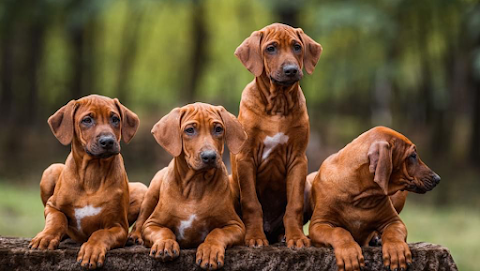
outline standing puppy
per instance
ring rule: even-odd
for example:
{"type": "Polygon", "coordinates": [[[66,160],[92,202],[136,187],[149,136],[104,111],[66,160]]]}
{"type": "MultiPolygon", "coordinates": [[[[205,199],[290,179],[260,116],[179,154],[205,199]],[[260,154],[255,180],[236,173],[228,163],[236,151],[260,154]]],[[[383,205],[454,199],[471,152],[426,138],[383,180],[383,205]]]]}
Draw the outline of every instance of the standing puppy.
{"type": "Polygon", "coordinates": [[[303,232],[303,196],[307,170],[306,148],[309,140],[309,120],[304,96],[298,82],[303,76],[302,67],[311,75],[323,48],[308,36],[299,28],[293,28],[283,24],[275,23],[253,33],[236,49],[235,54],[249,71],[255,75],[255,79],[247,85],[242,94],[238,119],[242,124],[248,135],[247,141],[240,153],[231,155],[233,179],[238,181],[240,188],[242,213],[246,228],[245,243],[249,246],[268,246],[267,239],[274,243],[285,236],[288,247],[300,247],[309,246],[310,242],[303,232]]]}
{"type": "Polygon", "coordinates": [[[399,191],[406,190],[418,193],[424,193],[434,188],[440,182],[440,177],[423,163],[417,154],[415,145],[403,135],[386,127],[376,127],[364,133],[350,143],[337,153],[330,156],[323,163],[313,182],[311,198],[313,213],[310,225],[310,237],[315,245],[333,246],[339,270],[360,270],[364,265],[364,260],[360,246],[366,246],[377,232],[381,234],[383,259],[384,265],[392,270],[401,269],[405,270],[412,261],[412,255],[406,242],[407,231],[389,197],[395,194],[399,191]]]}
{"type": "Polygon", "coordinates": [[[241,244],[244,238],[245,230],[244,225],[235,210],[236,192],[237,188],[229,182],[226,168],[221,159],[225,142],[232,153],[237,153],[246,139],[246,135],[241,125],[234,116],[220,106],[213,106],[202,103],[196,103],[172,110],[153,127],[152,132],[158,143],[174,157],[169,166],[159,171],[152,180],[141,209],[136,230],[130,237],[136,243],[144,243],[151,248],[150,255],[163,261],[169,261],[179,256],[180,248],[188,248],[197,247],[196,263],[203,269],[216,269],[223,267],[225,249],[233,245],[241,244]]]}
{"type": "Polygon", "coordinates": [[[83,244],[77,258],[83,267],[92,269],[103,266],[106,251],[112,248],[124,246],[127,239],[128,227],[136,220],[146,187],[142,184],[130,184],[130,194],[128,180],[120,150],[120,138],[128,143],[135,134],[139,123],[138,116],[122,105],[118,100],[96,95],[91,95],[77,100],[72,100],[48,119],[51,130],[60,142],[65,145],[71,144],[71,152],[64,164],[53,164],[44,171],[40,184],[42,202],[45,207],[45,228],[28,244],[31,249],[55,249],[65,235],[83,244]]]}

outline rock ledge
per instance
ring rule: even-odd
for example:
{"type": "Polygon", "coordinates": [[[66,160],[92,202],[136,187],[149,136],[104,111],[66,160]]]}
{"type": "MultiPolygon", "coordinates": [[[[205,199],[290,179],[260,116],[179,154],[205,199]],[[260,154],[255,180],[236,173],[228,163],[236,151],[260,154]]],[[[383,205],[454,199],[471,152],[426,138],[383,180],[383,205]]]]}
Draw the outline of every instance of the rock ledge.
{"type": "MultiPolygon", "coordinates": [[[[336,270],[335,258],[332,249],[326,248],[307,248],[296,250],[287,249],[282,243],[259,249],[243,247],[235,247],[227,250],[224,270],[274,270],[278,271],[287,270],[336,270]]],[[[63,241],[58,249],[53,251],[42,251],[30,250],[26,247],[31,239],[6,237],[0,237],[0,270],[83,270],[75,261],[80,246],[70,240],[63,241]]],[[[179,258],[169,263],[163,263],[148,256],[149,249],[137,245],[113,250],[107,252],[105,264],[100,270],[202,270],[194,263],[195,257],[195,250],[191,249],[182,250],[179,258]]],[[[414,262],[408,270],[458,270],[454,261],[448,249],[439,245],[424,243],[413,243],[409,245],[413,255],[414,262]]],[[[383,270],[380,247],[364,247],[363,252],[366,264],[366,270],[383,270]]]]}

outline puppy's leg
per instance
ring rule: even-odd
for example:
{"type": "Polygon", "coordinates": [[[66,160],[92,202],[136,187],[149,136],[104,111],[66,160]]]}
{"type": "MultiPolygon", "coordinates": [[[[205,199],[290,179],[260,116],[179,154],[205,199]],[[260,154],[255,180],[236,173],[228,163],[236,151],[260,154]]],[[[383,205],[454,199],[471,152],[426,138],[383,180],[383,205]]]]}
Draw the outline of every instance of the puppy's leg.
{"type": "Polygon", "coordinates": [[[389,224],[385,229],[382,235],[382,247],[383,261],[385,266],[391,270],[395,270],[400,269],[406,270],[408,265],[412,263],[412,255],[410,250],[406,242],[407,232],[405,225],[399,220],[389,224]]]}
{"type": "MultiPolygon", "coordinates": [[[[390,200],[395,209],[398,214],[402,211],[405,204],[408,193],[408,191],[397,191],[396,193],[389,197],[390,200]]],[[[376,232],[375,233],[368,244],[371,246],[380,246],[382,245],[382,241],[380,233],[376,232]]]]}
{"type": "Polygon", "coordinates": [[[223,267],[224,263],[225,249],[233,245],[241,244],[244,238],[245,231],[243,225],[237,222],[237,224],[226,226],[222,228],[218,228],[209,233],[206,238],[204,242],[198,247],[196,255],[196,264],[200,266],[203,269],[214,270],[223,267]]]}
{"type": "Polygon", "coordinates": [[[145,225],[143,232],[143,237],[146,245],[151,248],[150,252],[150,256],[157,258],[164,262],[173,260],[179,256],[180,250],[179,244],[176,241],[176,237],[174,233],[168,228],[155,225],[145,225]]]}
{"type": "Polygon", "coordinates": [[[311,222],[310,227],[310,237],[312,240],[313,244],[321,246],[332,246],[334,249],[338,270],[353,271],[353,270],[358,271],[365,266],[364,258],[360,246],[355,241],[350,233],[346,230],[342,228],[332,226],[327,224],[311,222]]]}
{"type": "Polygon", "coordinates": [[[305,155],[302,157],[298,157],[293,164],[293,166],[288,170],[287,177],[287,205],[283,221],[285,228],[286,242],[288,247],[291,248],[297,247],[298,248],[310,246],[310,240],[304,235],[303,230],[304,196],[305,190],[305,185],[307,173],[307,160],[305,155]]]}
{"type": "Polygon", "coordinates": [[[145,195],[148,189],[144,184],[137,182],[133,182],[135,183],[129,183],[129,202],[128,217],[127,215],[129,226],[130,226],[137,220],[142,204],[145,195]]]}
{"type": "Polygon", "coordinates": [[[120,247],[124,246],[126,242],[127,238],[127,233],[128,231],[126,227],[118,226],[108,227],[108,228],[96,231],[91,235],[87,242],[82,245],[78,254],[77,262],[80,262],[82,267],[92,269],[103,266],[105,259],[105,255],[107,251],[113,248],[120,247]]]}
{"type": "MultiPolygon", "coordinates": [[[[165,170],[160,170],[154,177],[151,182],[149,187],[144,196],[138,216],[138,217],[132,230],[128,237],[128,242],[137,244],[142,245],[144,242],[142,238],[142,229],[145,222],[150,216],[154,210],[157,205],[159,198],[159,194],[161,181],[165,170]]],[[[130,217],[129,222],[130,224],[130,217]]]]}
{"type": "MultiPolygon", "coordinates": [[[[36,235],[29,244],[29,248],[34,249],[40,249],[42,250],[47,249],[51,250],[57,248],[60,242],[65,234],[67,230],[68,224],[66,216],[60,211],[52,207],[49,202],[45,208],[45,226],[44,230],[36,235]]],[[[50,200],[54,201],[54,196],[50,200]]]]}
{"type": "Polygon", "coordinates": [[[263,211],[256,192],[256,175],[253,163],[250,158],[240,159],[238,154],[235,158],[236,162],[238,178],[241,194],[240,198],[241,204],[242,217],[246,227],[245,244],[250,247],[258,247],[267,246],[268,242],[263,227],[263,211]]]}
{"type": "Polygon", "coordinates": [[[43,205],[46,206],[46,204],[49,198],[53,195],[55,187],[60,175],[63,170],[65,166],[66,165],[59,163],[58,163],[50,165],[43,173],[42,176],[40,183],[40,192],[43,205]]]}

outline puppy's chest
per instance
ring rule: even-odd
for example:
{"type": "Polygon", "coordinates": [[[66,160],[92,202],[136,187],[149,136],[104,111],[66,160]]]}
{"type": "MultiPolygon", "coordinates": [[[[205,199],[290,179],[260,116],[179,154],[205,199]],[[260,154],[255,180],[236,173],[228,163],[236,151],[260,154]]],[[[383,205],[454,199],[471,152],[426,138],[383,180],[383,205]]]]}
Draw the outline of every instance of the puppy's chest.
{"type": "Polygon", "coordinates": [[[124,215],[122,208],[121,195],[117,196],[100,194],[88,195],[81,195],[73,196],[68,204],[63,205],[62,209],[64,209],[67,216],[70,230],[81,236],[83,235],[88,236],[95,231],[104,227],[106,220],[121,220],[124,215]]]}
{"type": "Polygon", "coordinates": [[[182,203],[177,201],[176,204],[169,204],[160,210],[163,214],[160,223],[168,226],[174,233],[179,244],[183,247],[193,247],[197,246],[204,241],[209,232],[215,228],[223,226],[218,214],[226,214],[219,209],[222,205],[222,203],[218,202],[218,206],[211,205],[207,206],[201,202],[194,202],[196,201],[182,203]]]}

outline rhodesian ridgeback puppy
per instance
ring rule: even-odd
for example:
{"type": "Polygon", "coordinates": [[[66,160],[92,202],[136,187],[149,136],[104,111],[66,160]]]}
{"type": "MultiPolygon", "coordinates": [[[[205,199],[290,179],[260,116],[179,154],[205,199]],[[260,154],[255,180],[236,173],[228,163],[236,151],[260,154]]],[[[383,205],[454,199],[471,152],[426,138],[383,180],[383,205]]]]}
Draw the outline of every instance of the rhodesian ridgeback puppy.
{"type": "MultiPolygon", "coordinates": [[[[419,193],[424,193],[434,188],[440,182],[440,177],[421,161],[417,153],[415,145],[403,135],[386,127],[376,127],[364,133],[347,145],[343,149],[327,158],[322,164],[318,173],[313,181],[310,202],[313,208],[313,214],[310,224],[310,237],[314,245],[323,246],[333,246],[339,270],[360,270],[364,265],[364,260],[360,246],[366,246],[376,232],[381,233],[383,261],[384,265],[392,270],[405,270],[412,261],[412,255],[406,242],[407,231],[392,202],[398,199],[388,197],[404,190],[419,193]]],[[[403,198],[405,194],[400,194],[399,199],[403,198]]]]}
{"type": "Polygon", "coordinates": [[[118,100],[96,95],[92,95],[76,100],[72,100],[49,118],[48,122],[55,137],[64,145],[71,144],[71,151],[64,164],[53,164],[44,171],[40,184],[41,198],[45,208],[45,228],[30,242],[29,247],[33,249],[55,249],[65,235],[82,244],[77,259],[83,267],[94,269],[103,265],[106,251],[113,248],[124,246],[127,239],[129,224],[133,223],[138,215],[142,200],[147,189],[145,185],[138,183],[129,184],[120,150],[120,139],[127,143],[132,139],[136,132],[139,122],[137,115],[121,104],[118,100]]]}
{"type": "Polygon", "coordinates": [[[254,32],[236,49],[235,54],[249,71],[255,75],[255,79],[243,90],[238,119],[248,134],[248,139],[240,153],[231,155],[232,176],[240,185],[242,217],[246,227],[245,243],[250,247],[265,246],[270,242],[276,242],[285,236],[288,248],[310,246],[310,240],[303,234],[303,196],[307,171],[306,149],[309,138],[309,121],[305,98],[299,85],[299,81],[303,76],[302,67],[311,75],[321,54],[322,47],[308,36],[299,28],[295,28],[282,24],[276,23],[254,32]]]}
{"type": "Polygon", "coordinates": [[[145,197],[137,223],[136,231],[131,233],[130,238],[140,244],[144,242],[151,250],[149,255],[167,262],[179,256],[180,248],[190,248],[197,247],[196,262],[202,269],[215,269],[223,267],[225,249],[233,245],[241,244],[244,239],[245,227],[235,210],[235,203],[238,199],[236,183],[230,183],[226,168],[221,159],[225,142],[232,153],[238,153],[247,136],[238,120],[221,106],[213,106],[202,103],[196,103],[172,110],[153,127],[152,132],[158,143],[174,157],[169,166],[159,171],[152,180],[145,197]]]}

